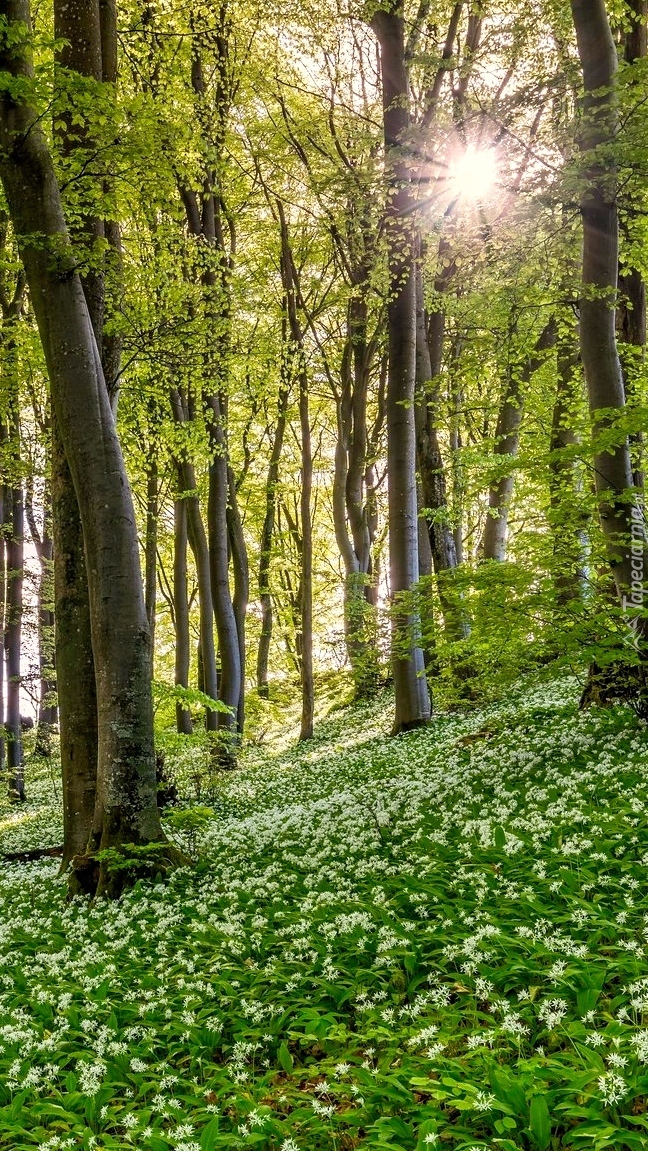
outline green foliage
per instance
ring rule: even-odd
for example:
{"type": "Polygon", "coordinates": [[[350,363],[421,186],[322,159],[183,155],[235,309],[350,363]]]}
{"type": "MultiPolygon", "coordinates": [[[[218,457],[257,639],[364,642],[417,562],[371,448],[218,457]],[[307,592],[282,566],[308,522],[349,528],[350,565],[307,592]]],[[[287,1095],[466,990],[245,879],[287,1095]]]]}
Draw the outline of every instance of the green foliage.
{"type": "MultiPolygon", "coordinates": [[[[440,1145],[455,1151],[578,1151],[579,1147],[643,1151],[646,1132],[645,936],[648,785],[646,730],[627,709],[577,713],[574,682],[533,687],[529,681],[498,705],[437,715],[434,728],[388,740],[389,697],[333,712],[306,749],[284,748],[273,738],[249,750],[241,771],[224,777],[213,810],[188,807],[171,818],[181,836],[193,828],[201,841],[201,867],[139,884],[116,905],[64,904],[55,860],[8,866],[0,878],[0,1006],[2,1010],[0,1146],[57,1150],[67,1139],[116,1151],[138,1145],[158,1151],[256,1147],[419,1151],[440,1145]]],[[[30,783],[30,802],[18,812],[3,804],[0,829],[3,850],[25,849],[58,839],[60,811],[45,772],[30,783]]],[[[126,846],[117,867],[142,860],[126,846]]]]}
{"type": "Polygon", "coordinates": [[[214,810],[209,807],[195,805],[188,808],[172,811],[166,816],[165,823],[166,827],[173,833],[179,834],[181,840],[187,847],[191,855],[195,856],[200,842],[214,816],[214,810]]]}
{"type": "Polygon", "coordinates": [[[131,880],[146,878],[160,878],[168,872],[169,860],[164,856],[167,846],[164,842],[143,844],[125,843],[115,847],[107,848],[96,852],[93,858],[103,865],[108,875],[112,877],[126,876],[131,880]]]}

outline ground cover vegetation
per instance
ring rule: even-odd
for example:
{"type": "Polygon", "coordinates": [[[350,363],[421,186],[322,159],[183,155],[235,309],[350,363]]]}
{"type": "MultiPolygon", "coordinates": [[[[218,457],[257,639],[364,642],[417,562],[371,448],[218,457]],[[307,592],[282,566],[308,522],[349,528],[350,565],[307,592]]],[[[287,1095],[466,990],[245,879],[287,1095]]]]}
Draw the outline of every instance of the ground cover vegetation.
{"type": "MultiPolygon", "coordinates": [[[[209,1150],[220,1147],[457,1149],[644,1148],[648,1083],[645,866],[647,785],[645,724],[629,710],[579,712],[574,682],[527,685],[508,701],[467,713],[446,713],[431,727],[393,739],[385,736],[390,699],[331,711],[306,751],[274,744],[247,752],[244,769],[220,778],[207,803],[178,809],[199,816],[192,831],[172,814],[167,821],[182,848],[201,860],[164,883],[140,882],[116,904],[66,902],[56,860],[10,863],[3,868],[0,970],[2,1017],[0,1147],[209,1150]]],[[[30,809],[3,806],[2,848],[26,851],[61,836],[59,785],[44,771],[33,783],[30,809]]],[[[195,761],[185,763],[179,786],[187,800],[194,794],[195,761]]],[[[292,735],[299,731],[298,707],[292,707],[292,735]]]]}
{"type": "Polygon", "coordinates": [[[644,907],[648,626],[644,505],[648,235],[648,0],[326,0],[287,5],[281,0],[0,0],[0,1147],[208,1151],[218,1147],[523,1149],[645,1147],[648,1140],[647,911],[644,907]]]}

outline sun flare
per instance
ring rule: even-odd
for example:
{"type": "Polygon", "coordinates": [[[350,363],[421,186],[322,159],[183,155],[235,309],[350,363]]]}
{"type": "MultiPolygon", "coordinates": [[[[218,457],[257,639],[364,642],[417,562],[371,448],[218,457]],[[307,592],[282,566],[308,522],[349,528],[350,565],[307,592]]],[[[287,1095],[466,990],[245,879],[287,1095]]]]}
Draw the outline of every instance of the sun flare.
{"type": "Polygon", "coordinates": [[[495,151],[489,148],[480,148],[470,144],[462,153],[454,158],[450,163],[448,177],[454,198],[477,203],[485,200],[492,192],[498,179],[498,163],[495,151]]]}

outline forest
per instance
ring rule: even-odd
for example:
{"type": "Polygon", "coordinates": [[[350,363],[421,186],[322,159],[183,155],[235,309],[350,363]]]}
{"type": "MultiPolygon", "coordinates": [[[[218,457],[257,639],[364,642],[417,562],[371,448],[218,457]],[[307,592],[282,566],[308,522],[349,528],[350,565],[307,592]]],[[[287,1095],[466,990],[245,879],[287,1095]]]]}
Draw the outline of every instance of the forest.
{"type": "Polygon", "coordinates": [[[648,409],[648,0],[133,0],[0,0],[0,1151],[87,1151],[363,1151],[645,1151],[648,1146],[648,543],[644,506],[648,409]]]}

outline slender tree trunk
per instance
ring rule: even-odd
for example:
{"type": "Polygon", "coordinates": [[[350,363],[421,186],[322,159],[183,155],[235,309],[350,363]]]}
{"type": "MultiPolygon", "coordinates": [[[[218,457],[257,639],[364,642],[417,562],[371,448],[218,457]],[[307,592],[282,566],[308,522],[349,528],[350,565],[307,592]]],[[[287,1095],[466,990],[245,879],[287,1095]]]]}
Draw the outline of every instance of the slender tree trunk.
{"type": "Polygon", "coordinates": [[[6,765],[6,757],[5,720],[6,716],[5,695],[5,682],[6,676],[5,661],[5,642],[7,611],[7,580],[6,543],[9,526],[10,496],[6,484],[1,484],[0,489],[0,599],[0,769],[4,772],[6,765]]]}
{"type": "Polygon", "coordinates": [[[227,452],[220,403],[214,395],[211,400],[211,421],[209,427],[212,456],[209,467],[208,524],[210,570],[212,596],[218,641],[220,668],[219,699],[231,710],[218,713],[218,727],[224,741],[221,749],[223,766],[233,766],[237,732],[237,714],[241,696],[242,674],[238,634],[229,582],[229,555],[227,521],[228,487],[227,452]]]}
{"type": "Polygon", "coordinates": [[[452,578],[457,565],[455,541],[450,520],[445,471],[437,427],[439,415],[439,391],[438,378],[442,367],[445,315],[437,310],[429,319],[429,331],[424,303],[422,273],[419,265],[416,270],[416,397],[415,420],[420,487],[424,521],[427,527],[430,551],[437,584],[446,633],[450,640],[464,638],[469,630],[458,597],[452,586],[452,578]]]}
{"type": "Polygon", "coordinates": [[[301,441],[301,475],[300,508],[301,535],[298,540],[297,525],[292,526],[292,534],[298,544],[300,560],[299,616],[300,620],[298,652],[300,659],[300,670],[302,701],[300,740],[312,739],[314,716],[313,644],[313,562],[311,505],[313,464],[309,407],[309,386],[304,353],[304,338],[298,311],[299,281],[293,257],[284,207],[281,201],[277,200],[281,242],[281,271],[286,304],[288,323],[299,390],[299,410],[301,441]]]}
{"type": "MultiPolygon", "coordinates": [[[[150,641],[143,595],[136,522],[130,490],[91,321],[66,229],[53,165],[37,115],[24,100],[5,91],[0,100],[0,175],[20,248],[51,384],[53,410],[72,477],[81,516],[89,594],[93,653],[97,688],[98,738],[97,792],[89,852],[125,844],[144,844],[163,841],[157,802],[150,668],[150,641]]],[[[10,25],[16,22],[15,34],[6,39],[0,50],[0,67],[18,80],[20,94],[29,89],[32,72],[27,46],[29,7],[25,0],[8,0],[3,9],[10,25]]],[[[121,889],[126,877],[91,858],[77,867],[76,880],[88,890],[114,895],[121,889]]],[[[178,854],[166,846],[169,861],[178,854]]]]}
{"type": "Polygon", "coordinates": [[[511,367],[499,411],[495,436],[494,454],[500,469],[503,463],[510,465],[492,484],[489,491],[489,508],[484,531],[481,551],[484,560],[502,561],[506,560],[509,510],[514,488],[515,479],[514,466],[518,451],[526,390],[535,371],[541,366],[543,355],[555,342],[555,324],[552,320],[546,325],[537,342],[533,354],[522,363],[514,362],[511,367]]]}
{"type": "Polygon", "coordinates": [[[301,567],[301,628],[302,640],[301,663],[302,708],[300,732],[300,740],[307,740],[313,737],[314,709],[313,653],[313,556],[311,507],[313,466],[310,423],[308,381],[304,364],[299,379],[299,407],[301,438],[301,484],[300,507],[302,544],[301,567]]]}
{"type": "Polygon", "coordinates": [[[241,677],[239,700],[237,711],[237,726],[239,734],[243,735],[245,715],[246,616],[249,597],[249,564],[247,550],[238,501],[235,478],[232,468],[228,464],[228,486],[227,525],[234,580],[234,590],[232,602],[238,640],[241,677]]]}
{"type": "Polygon", "coordinates": [[[19,279],[11,304],[6,300],[4,292],[2,304],[3,322],[1,347],[3,375],[7,405],[7,424],[0,430],[0,438],[4,446],[5,484],[4,492],[6,533],[5,539],[6,557],[6,590],[4,642],[6,657],[7,698],[4,729],[6,737],[10,795],[25,800],[22,733],[20,711],[24,560],[24,501],[22,467],[20,414],[20,389],[15,328],[20,319],[24,286],[19,279]]]}
{"type": "MultiPolygon", "coordinates": [[[[618,266],[618,218],[616,200],[616,174],[614,158],[609,149],[617,130],[615,87],[617,54],[603,0],[570,0],[584,82],[583,120],[580,141],[584,164],[581,209],[583,224],[583,289],[580,308],[580,344],[595,437],[609,429],[613,419],[609,412],[620,412],[625,406],[624,386],[615,333],[615,312],[618,266]]],[[[618,597],[624,607],[643,607],[648,558],[642,514],[633,478],[628,440],[622,440],[618,445],[596,450],[594,462],[602,530],[618,597]]],[[[635,619],[637,640],[643,647],[648,626],[641,617],[635,619]]]]}
{"type": "MultiPolygon", "coordinates": [[[[645,362],[646,328],[646,289],[642,274],[635,266],[619,275],[619,303],[617,319],[617,327],[619,334],[619,349],[627,399],[632,400],[637,392],[645,362]]],[[[648,36],[648,0],[626,0],[625,9],[630,24],[624,35],[624,56],[626,63],[632,65],[646,57],[648,36]]],[[[644,488],[643,466],[643,434],[638,429],[630,437],[630,441],[634,483],[637,488],[644,488]]],[[[643,83],[644,75],[642,70],[635,82],[638,86],[643,83]]],[[[643,99],[643,87],[638,93],[638,98],[643,99]]]]}
{"type": "Polygon", "coordinates": [[[393,0],[386,11],[377,12],[371,22],[380,44],[385,150],[388,183],[387,224],[391,288],[388,309],[389,366],[387,400],[388,508],[390,552],[390,581],[393,600],[393,666],[396,706],[394,729],[395,733],[430,722],[430,698],[425,677],[418,613],[408,598],[418,582],[418,537],[416,493],[416,449],[414,415],[416,359],[416,283],[414,271],[414,231],[411,217],[415,206],[410,189],[410,173],[406,152],[409,121],[409,90],[405,61],[403,6],[401,0],[393,0]]]}
{"type": "Polygon", "coordinates": [[[152,457],[149,462],[147,472],[146,530],[145,539],[145,608],[151,640],[151,678],[154,679],[154,655],[157,589],[157,557],[159,478],[156,458],[152,457]]]}
{"type": "Polygon", "coordinates": [[[47,758],[51,755],[51,730],[57,720],[56,695],[56,684],[54,674],[54,645],[53,578],[53,547],[51,523],[51,485],[46,481],[43,499],[43,522],[40,532],[37,526],[33,506],[31,484],[26,490],[25,511],[33,544],[39,561],[37,604],[38,616],[38,655],[40,675],[39,696],[35,750],[36,755],[47,758]]]}
{"type": "Polygon", "coordinates": [[[373,353],[367,337],[367,306],[366,295],[369,272],[366,263],[355,270],[354,291],[359,294],[352,296],[347,309],[347,337],[342,360],[340,392],[336,396],[337,422],[333,491],[333,515],[336,540],[345,569],[344,604],[345,640],[357,698],[367,697],[375,688],[379,677],[375,643],[375,606],[373,602],[372,548],[375,537],[375,522],[372,516],[367,480],[369,441],[367,423],[367,407],[370,367],[373,353]]]}
{"type": "MultiPolygon", "coordinates": [[[[10,527],[7,542],[7,610],[5,639],[6,645],[7,699],[5,728],[7,743],[7,760],[10,793],[21,799],[25,799],[22,735],[20,713],[22,618],[23,610],[24,514],[23,491],[20,479],[14,478],[10,489],[11,507],[10,527]]],[[[13,448],[12,468],[20,467],[20,457],[13,448]]],[[[16,436],[20,434],[14,420],[11,439],[17,447],[16,436]]]]}
{"type": "Polygon", "coordinates": [[[574,421],[580,390],[581,369],[576,326],[572,321],[568,329],[559,332],[557,343],[557,381],[550,439],[550,517],[553,535],[554,578],[558,604],[564,606],[582,598],[584,588],[582,518],[577,506],[578,500],[576,465],[574,450],[579,438],[574,430],[574,421]]]}
{"type": "MultiPolygon", "coordinates": [[[[272,550],[277,504],[277,486],[279,479],[279,465],[282,451],[287,419],[287,410],[289,398],[289,380],[286,357],[284,354],[279,388],[277,418],[268,468],[265,490],[265,511],[261,534],[259,554],[258,590],[262,614],[261,629],[257,657],[257,686],[259,695],[266,700],[269,696],[268,677],[268,664],[273,625],[273,613],[270,577],[272,550]]],[[[284,332],[283,349],[286,345],[285,330],[286,323],[284,318],[284,332]]]]}
{"type": "MultiPolygon", "coordinates": [[[[189,685],[190,653],[190,624],[188,594],[187,563],[187,508],[185,499],[176,498],[174,505],[174,541],[173,596],[175,632],[175,685],[187,689],[189,685]]],[[[190,710],[182,702],[176,701],[176,721],[177,731],[182,734],[191,734],[193,729],[190,710]]]]}
{"type": "MultiPolygon", "coordinates": [[[[186,459],[177,464],[179,480],[179,497],[186,507],[188,541],[193,553],[198,585],[200,646],[200,668],[199,689],[216,701],[218,697],[218,681],[214,633],[214,616],[211,587],[209,549],[196,488],[196,478],[193,466],[186,459]]],[[[207,708],[206,713],[206,727],[208,731],[217,731],[217,711],[207,708]]],[[[174,404],[174,414],[178,405],[174,404]]]]}

